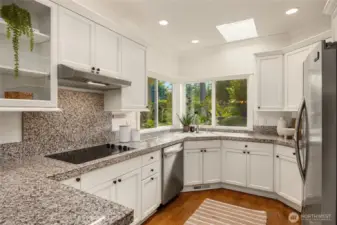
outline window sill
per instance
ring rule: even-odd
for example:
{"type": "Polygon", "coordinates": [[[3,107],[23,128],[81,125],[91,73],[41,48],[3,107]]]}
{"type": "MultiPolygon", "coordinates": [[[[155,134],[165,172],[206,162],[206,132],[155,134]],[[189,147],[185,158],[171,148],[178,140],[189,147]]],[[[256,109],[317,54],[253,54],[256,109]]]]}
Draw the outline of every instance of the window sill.
{"type": "Polygon", "coordinates": [[[149,128],[140,130],[140,134],[145,134],[164,131],[169,131],[173,128],[175,127],[171,126],[161,126],[163,127],[149,128]]]}

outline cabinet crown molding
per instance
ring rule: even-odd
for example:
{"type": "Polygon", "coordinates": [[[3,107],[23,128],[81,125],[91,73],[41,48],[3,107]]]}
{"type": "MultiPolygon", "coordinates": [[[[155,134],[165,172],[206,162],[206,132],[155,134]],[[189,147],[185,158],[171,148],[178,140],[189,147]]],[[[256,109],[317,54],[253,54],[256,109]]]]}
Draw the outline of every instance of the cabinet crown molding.
{"type": "Polygon", "coordinates": [[[323,10],[323,13],[327,15],[332,15],[334,12],[337,6],[337,0],[327,0],[326,4],[323,10]]]}

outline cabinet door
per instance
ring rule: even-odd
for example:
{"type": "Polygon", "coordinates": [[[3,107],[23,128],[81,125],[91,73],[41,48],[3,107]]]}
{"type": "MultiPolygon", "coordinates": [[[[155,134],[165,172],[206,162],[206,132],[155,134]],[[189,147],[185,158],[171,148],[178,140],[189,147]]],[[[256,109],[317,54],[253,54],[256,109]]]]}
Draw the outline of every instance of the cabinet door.
{"type": "Polygon", "coordinates": [[[184,150],[184,185],[189,185],[202,184],[203,182],[203,175],[202,177],[203,171],[202,165],[203,163],[202,154],[201,150],[184,150]]]}
{"type": "Polygon", "coordinates": [[[100,74],[107,75],[116,76],[120,77],[121,73],[121,37],[116,33],[104,27],[99,25],[95,25],[95,37],[94,46],[95,54],[94,52],[95,67],[100,69],[100,74]]]}
{"type": "Polygon", "coordinates": [[[137,169],[118,178],[117,179],[116,198],[116,202],[122,205],[130,208],[134,210],[134,220],[133,224],[137,224],[141,219],[141,169],[137,169]]]}
{"type": "Polygon", "coordinates": [[[81,189],[81,184],[80,179],[78,182],[77,179],[79,178],[70,178],[70,179],[62,181],[60,182],[65,185],[70,186],[76,189],[81,189]]]}
{"type": "Polygon", "coordinates": [[[281,196],[291,201],[300,206],[302,201],[302,190],[303,186],[302,181],[297,165],[296,159],[289,157],[281,155],[277,155],[275,162],[275,191],[281,196]]]}
{"type": "Polygon", "coordinates": [[[147,90],[146,81],[146,52],[145,48],[127,39],[123,38],[122,41],[122,74],[123,78],[131,81],[132,83],[131,87],[124,88],[122,89],[123,107],[125,109],[145,109],[146,107],[147,90]]]}
{"type": "Polygon", "coordinates": [[[158,173],[142,181],[142,219],[143,219],[147,217],[157,209],[161,202],[160,198],[161,194],[161,181],[158,173]]]}
{"type": "Polygon", "coordinates": [[[303,97],[303,63],[306,59],[312,49],[312,46],[308,46],[285,54],[285,110],[292,110],[297,111],[303,97]]]}
{"type": "Polygon", "coordinates": [[[221,182],[221,150],[219,149],[207,149],[203,154],[203,183],[217,183],[221,182]]]}
{"type": "Polygon", "coordinates": [[[65,64],[86,70],[90,71],[93,64],[93,45],[94,23],[87,19],[71,11],[61,7],[59,7],[59,13],[58,17],[59,21],[59,35],[58,39],[59,51],[59,63],[65,64]]]}
{"type": "Polygon", "coordinates": [[[247,153],[247,187],[264,190],[267,191],[273,191],[273,174],[274,176],[273,169],[273,150],[269,153],[261,151],[252,151],[248,150],[247,153]]]}
{"type": "Polygon", "coordinates": [[[96,186],[86,191],[87,192],[89,193],[97,196],[110,201],[114,201],[115,199],[115,190],[116,186],[112,181],[108,181],[108,182],[103,183],[96,186]]]}
{"type": "Polygon", "coordinates": [[[222,171],[224,178],[223,176],[223,181],[226,183],[242,186],[246,187],[246,154],[241,150],[228,149],[224,149],[222,163],[223,161],[223,171],[222,171]]]}
{"type": "Polygon", "coordinates": [[[257,92],[258,90],[257,106],[258,110],[276,110],[283,109],[283,55],[273,55],[275,56],[258,57],[257,60],[257,92]]]}

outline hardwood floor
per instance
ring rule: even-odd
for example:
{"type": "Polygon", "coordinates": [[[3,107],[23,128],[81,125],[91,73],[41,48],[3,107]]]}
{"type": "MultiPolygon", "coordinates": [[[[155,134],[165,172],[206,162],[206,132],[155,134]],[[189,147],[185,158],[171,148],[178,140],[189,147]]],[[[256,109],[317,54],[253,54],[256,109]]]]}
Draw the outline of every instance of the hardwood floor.
{"type": "Polygon", "coordinates": [[[299,225],[302,223],[293,223],[289,222],[288,217],[289,213],[296,211],[289,207],[275,200],[243,193],[239,192],[222,189],[217,189],[215,190],[210,190],[194,192],[181,193],[179,197],[174,200],[166,206],[161,208],[143,224],[146,225],[182,225],[190,217],[203,201],[207,198],[247,208],[267,211],[268,225],[299,225]]]}

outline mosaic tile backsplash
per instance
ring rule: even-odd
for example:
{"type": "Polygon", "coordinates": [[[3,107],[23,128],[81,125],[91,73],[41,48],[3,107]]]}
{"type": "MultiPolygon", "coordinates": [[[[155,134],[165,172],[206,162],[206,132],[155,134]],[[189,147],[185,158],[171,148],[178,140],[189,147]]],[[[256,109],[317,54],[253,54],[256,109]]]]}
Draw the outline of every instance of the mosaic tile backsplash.
{"type": "Polygon", "coordinates": [[[104,112],[104,94],[80,92],[59,89],[58,96],[58,106],[63,110],[60,112],[27,112],[23,113],[23,141],[19,143],[13,143],[0,145],[0,150],[5,158],[14,158],[18,159],[38,155],[43,155],[60,151],[77,149],[106,143],[114,140],[114,134],[111,130],[111,124],[112,114],[109,112],[104,112]]]}

